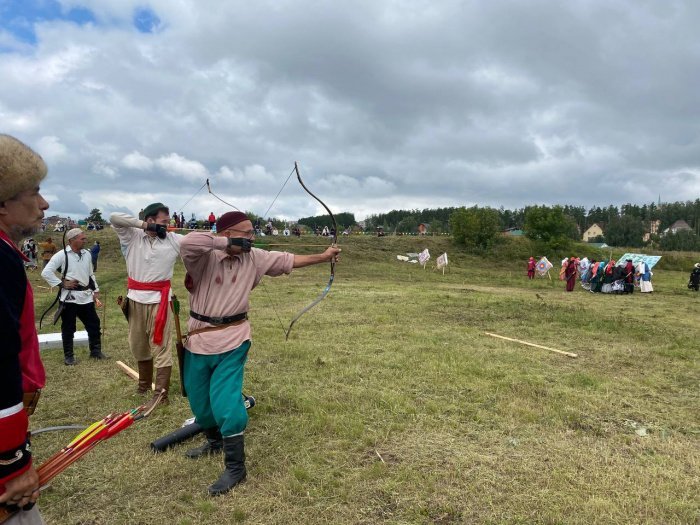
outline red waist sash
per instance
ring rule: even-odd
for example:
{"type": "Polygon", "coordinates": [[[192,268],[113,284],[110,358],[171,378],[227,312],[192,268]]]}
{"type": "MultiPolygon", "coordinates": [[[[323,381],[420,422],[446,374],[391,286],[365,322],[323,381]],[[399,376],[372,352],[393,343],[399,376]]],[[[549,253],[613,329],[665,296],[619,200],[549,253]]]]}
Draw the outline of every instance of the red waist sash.
{"type": "Polygon", "coordinates": [[[167,321],[169,296],[171,285],[170,280],[147,282],[140,282],[128,277],[128,289],[134,290],[153,291],[159,291],[161,295],[160,301],[155,320],[155,328],[153,336],[153,342],[158,345],[162,344],[164,329],[167,321]]]}

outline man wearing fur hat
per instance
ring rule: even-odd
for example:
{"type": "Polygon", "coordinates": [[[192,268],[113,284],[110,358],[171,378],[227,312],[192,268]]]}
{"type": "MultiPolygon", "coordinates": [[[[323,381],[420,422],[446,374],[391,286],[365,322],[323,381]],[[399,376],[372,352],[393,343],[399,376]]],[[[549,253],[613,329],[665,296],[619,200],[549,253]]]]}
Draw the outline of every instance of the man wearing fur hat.
{"type": "Polygon", "coordinates": [[[99,288],[95,280],[90,252],[84,248],[88,236],[79,228],[73,228],[66,233],[67,247],[54,255],[42,271],[41,275],[50,286],[59,286],[61,290],[59,298],[60,304],[61,330],[65,365],[72,366],[77,363],[74,354],[74,336],[76,329],[76,318],[80,319],[84,325],[88,335],[90,357],[99,360],[108,358],[101,350],[100,320],[95,307],[99,297],[99,288]],[[56,276],[57,271],[61,273],[61,278],[56,276]]]}
{"type": "Polygon", "coordinates": [[[39,192],[39,185],[48,171],[41,157],[24,144],[11,136],[0,134],[0,268],[0,332],[2,339],[0,346],[0,461],[0,503],[21,511],[5,523],[42,524],[43,520],[34,505],[39,495],[38,475],[32,464],[32,457],[28,434],[28,419],[38,399],[38,391],[45,386],[45,373],[39,352],[39,344],[35,325],[33,292],[24,269],[24,258],[18,246],[22,239],[39,231],[45,210],[50,206],[39,192]],[[26,398],[28,405],[26,411],[23,402],[26,398]]]}
{"type": "Polygon", "coordinates": [[[170,220],[168,207],[161,203],[153,203],[143,209],[144,221],[122,213],[111,213],[110,221],[119,238],[122,252],[126,260],[128,279],[127,305],[129,329],[129,345],[138,365],[139,378],[137,392],[142,395],[151,389],[154,367],[156,371],[154,402],[162,393],[161,402],[167,402],[167,393],[169,389],[172,367],[172,315],[170,311],[171,285],[175,262],[179,256],[179,246],[182,235],[166,231],[170,220]]]}
{"type": "Polygon", "coordinates": [[[187,456],[192,458],[223,451],[225,470],[216,482],[208,488],[210,496],[224,494],[246,478],[243,432],[248,424],[242,389],[244,367],[251,344],[251,328],[246,316],[249,306],[249,294],[264,276],[277,276],[290,273],[294,269],[337,259],[340,249],[334,246],[317,255],[298,255],[252,248],[254,233],[253,224],[244,213],[236,211],[223,214],[216,223],[216,234],[205,232],[193,232],[184,237],[180,244],[182,258],[187,270],[186,286],[190,294],[190,318],[188,322],[189,337],[185,354],[184,381],[190,405],[198,423],[203,427],[207,440],[202,447],[188,451],[187,456]]]}

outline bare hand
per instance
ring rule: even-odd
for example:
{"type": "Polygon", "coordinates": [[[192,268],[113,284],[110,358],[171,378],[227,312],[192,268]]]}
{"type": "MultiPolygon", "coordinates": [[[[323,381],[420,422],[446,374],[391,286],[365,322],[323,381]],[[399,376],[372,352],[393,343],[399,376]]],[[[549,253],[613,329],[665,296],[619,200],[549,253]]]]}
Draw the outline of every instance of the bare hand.
{"type": "Polygon", "coordinates": [[[339,254],[342,250],[334,245],[326,249],[323,254],[327,261],[339,262],[340,258],[339,254]]]}
{"type": "Polygon", "coordinates": [[[5,483],[5,487],[6,491],[0,496],[0,503],[5,503],[17,506],[21,508],[28,504],[36,502],[39,496],[39,478],[35,469],[31,466],[27,471],[5,483]]]}
{"type": "Polygon", "coordinates": [[[64,279],[62,284],[62,288],[70,290],[75,289],[79,286],[79,281],[77,280],[64,279]]]}

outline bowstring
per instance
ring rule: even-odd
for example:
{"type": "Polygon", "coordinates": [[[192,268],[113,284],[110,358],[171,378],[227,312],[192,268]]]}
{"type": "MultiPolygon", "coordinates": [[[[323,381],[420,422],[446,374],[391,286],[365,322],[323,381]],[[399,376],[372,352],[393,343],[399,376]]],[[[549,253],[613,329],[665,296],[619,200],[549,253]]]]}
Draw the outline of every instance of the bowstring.
{"type": "MultiPolygon", "coordinates": [[[[287,332],[284,324],[280,316],[277,307],[277,303],[272,298],[271,292],[269,291],[264,283],[264,279],[260,279],[259,284],[265,295],[272,306],[273,311],[286,337],[287,332]]],[[[198,193],[205,186],[207,186],[209,194],[221,202],[238,211],[242,211],[239,208],[221,198],[211,190],[209,179],[207,179],[203,186],[196,192],[198,193]]],[[[291,177],[295,170],[293,169],[287,178],[270,205],[266,210],[265,215],[269,212],[291,177]]],[[[208,290],[207,292],[207,298],[208,296],[208,290]]]]}
{"type": "MultiPolygon", "coordinates": [[[[285,343],[286,341],[287,331],[278,311],[277,304],[274,300],[270,291],[269,291],[264,283],[264,279],[261,279],[260,282],[265,295],[272,304],[272,308],[282,329],[285,336],[285,343]]],[[[281,193],[289,181],[292,176],[295,172],[295,169],[293,168],[280,189],[265,212],[262,218],[265,220],[269,212],[272,208],[281,193]]]]}
{"type": "Polygon", "coordinates": [[[189,202],[193,200],[193,199],[204,187],[208,185],[208,178],[203,185],[199,187],[196,191],[181,207],[175,209],[182,212],[189,202]]]}
{"type": "Polygon", "coordinates": [[[237,207],[221,198],[211,190],[209,179],[207,179],[205,183],[208,189],[209,194],[221,202],[227,205],[240,212],[242,211],[237,207]]]}
{"type": "Polygon", "coordinates": [[[296,170],[292,168],[292,170],[287,178],[270,205],[268,207],[262,218],[263,218],[264,221],[266,217],[270,210],[285,187],[296,170]]]}

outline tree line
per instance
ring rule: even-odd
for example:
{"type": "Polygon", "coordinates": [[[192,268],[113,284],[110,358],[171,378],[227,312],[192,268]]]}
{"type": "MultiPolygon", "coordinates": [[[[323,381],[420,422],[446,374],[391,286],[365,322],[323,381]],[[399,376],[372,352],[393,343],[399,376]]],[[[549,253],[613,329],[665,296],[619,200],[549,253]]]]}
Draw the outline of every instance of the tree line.
{"type": "Polygon", "coordinates": [[[444,208],[417,210],[394,210],[388,213],[372,215],[365,222],[365,228],[371,230],[381,227],[388,232],[415,233],[420,223],[428,225],[431,232],[438,233],[448,232],[454,235],[457,242],[482,248],[486,248],[493,243],[498,232],[510,229],[522,229],[528,237],[554,247],[563,247],[573,240],[580,240],[582,233],[592,225],[598,223],[604,230],[603,238],[595,239],[613,246],[641,247],[645,244],[644,233],[649,232],[652,221],[659,221],[658,232],[662,231],[681,219],[687,222],[692,230],[663,236],[652,235],[648,241],[666,250],[700,250],[700,198],[693,201],[642,204],[625,204],[619,207],[612,205],[605,207],[594,206],[587,210],[584,206],[565,205],[561,206],[529,206],[514,210],[483,207],[461,208],[444,208]]]}

